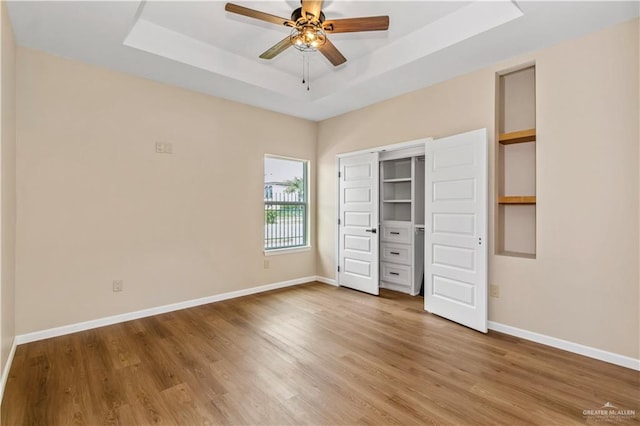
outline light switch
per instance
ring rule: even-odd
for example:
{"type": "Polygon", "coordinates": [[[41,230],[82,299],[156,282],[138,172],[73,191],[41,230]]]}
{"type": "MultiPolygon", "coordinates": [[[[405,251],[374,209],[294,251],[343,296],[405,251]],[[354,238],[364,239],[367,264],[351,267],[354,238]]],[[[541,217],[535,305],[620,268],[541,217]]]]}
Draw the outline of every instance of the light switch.
{"type": "Polygon", "coordinates": [[[155,146],[156,150],[156,153],[159,153],[172,154],[172,144],[167,142],[156,142],[155,146]]]}

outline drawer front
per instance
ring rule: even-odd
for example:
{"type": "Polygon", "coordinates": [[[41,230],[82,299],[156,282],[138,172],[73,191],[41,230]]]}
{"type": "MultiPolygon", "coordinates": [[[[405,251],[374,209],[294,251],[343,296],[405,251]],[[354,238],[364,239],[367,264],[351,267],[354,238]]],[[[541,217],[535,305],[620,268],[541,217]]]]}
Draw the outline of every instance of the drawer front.
{"type": "Polygon", "coordinates": [[[411,249],[409,245],[405,245],[389,243],[381,243],[381,261],[385,262],[398,263],[409,265],[411,264],[411,249]]]}
{"type": "Polygon", "coordinates": [[[411,274],[411,270],[410,266],[381,262],[381,280],[397,284],[406,286],[410,286],[411,282],[410,278],[411,274]]]}
{"type": "Polygon", "coordinates": [[[410,226],[387,225],[383,225],[382,230],[382,241],[394,242],[398,243],[411,244],[411,239],[410,226]]]}

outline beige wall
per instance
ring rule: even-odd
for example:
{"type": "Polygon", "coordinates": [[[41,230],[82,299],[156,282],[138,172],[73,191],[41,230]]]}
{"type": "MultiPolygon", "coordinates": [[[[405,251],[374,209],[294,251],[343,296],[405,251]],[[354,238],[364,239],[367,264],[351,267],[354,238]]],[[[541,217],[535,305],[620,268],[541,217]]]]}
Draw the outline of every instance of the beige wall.
{"type": "Polygon", "coordinates": [[[17,127],[19,142],[17,154],[18,224],[16,315],[17,332],[21,334],[137,310],[287,280],[315,275],[315,251],[269,257],[271,269],[263,269],[263,155],[269,153],[312,160],[311,191],[315,191],[314,171],[317,127],[314,123],[102,69],[19,47],[17,53],[17,127]],[[173,143],[173,154],[155,154],[156,141],[173,143]],[[113,279],[124,279],[124,292],[112,293],[113,279]]]}
{"type": "MultiPolygon", "coordinates": [[[[639,310],[640,152],[638,20],[636,20],[316,124],[24,49],[18,48],[17,162],[18,216],[16,330],[19,334],[314,274],[334,278],[335,156],[340,153],[429,136],[440,137],[484,127],[495,133],[495,72],[534,60],[537,67],[538,188],[537,260],[490,255],[490,283],[500,285],[500,299],[490,299],[490,320],[633,357],[639,358],[639,310]],[[317,240],[318,251],[270,257],[271,269],[263,269],[262,238],[262,160],[265,153],[312,159],[312,192],[317,194],[317,240]],[[154,154],[155,141],[173,142],[174,155],[154,154]],[[111,292],[112,279],[124,279],[123,293],[111,292]],[[294,141],[282,135],[296,134],[294,141]]],[[[494,140],[490,140],[490,200],[494,202],[494,140]]],[[[494,208],[490,208],[490,232],[493,236],[494,208]]]]}
{"type": "MultiPolygon", "coordinates": [[[[638,24],[635,20],[568,42],[524,56],[347,114],[320,123],[318,142],[318,275],[335,278],[335,154],[429,136],[436,138],[482,127],[488,128],[490,136],[495,134],[495,72],[532,61],[536,61],[537,89],[537,260],[494,255],[494,246],[490,247],[489,282],[500,286],[500,297],[489,300],[489,320],[635,358],[639,358],[639,212],[639,203],[638,24]]],[[[495,201],[494,161],[490,161],[490,203],[495,201]]],[[[494,235],[494,210],[490,207],[490,236],[494,235]]],[[[490,137],[490,160],[495,159],[495,139],[490,137]]]]}
{"type": "Polygon", "coordinates": [[[16,118],[15,43],[12,29],[7,12],[6,3],[2,2],[0,6],[1,45],[0,70],[1,125],[0,144],[0,189],[2,206],[0,211],[1,219],[1,246],[0,251],[1,255],[0,323],[0,373],[3,372],[16,334],[15,325],[15,257],[16,235],[16,118]]]}

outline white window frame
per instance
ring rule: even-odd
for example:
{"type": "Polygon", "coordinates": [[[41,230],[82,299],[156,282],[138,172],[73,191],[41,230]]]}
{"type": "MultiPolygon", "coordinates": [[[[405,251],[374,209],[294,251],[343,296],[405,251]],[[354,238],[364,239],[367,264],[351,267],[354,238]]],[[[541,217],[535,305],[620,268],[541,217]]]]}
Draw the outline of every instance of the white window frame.
{"type": "MultiPolygon", "coordinates": [[[[264,171],[265,160],[269,158],[295,161],[303,163],[304,173],[303,179],[305,184],[304,193],[304,201],[299,203],[292,203],[293,205],[305,205],[304,228],[304,242],[302,245],[268,248],[266,246],[267,236],[263,234],[263,251],[265,256],[270,256],[275,255],[310,251],[311,247],[311,207],[310,172],[311,164],[310,160],[273,154],[265,154],[263,161],[263,177],[264,171]]],[[[263,232],[266,224],[266,205],[280,204],[278,201],[268,201],[264,198],[263,205],[263,232]]],[[[267,183],[263,181],[263,199],[265,194],[264,188],[267,183]]]]}

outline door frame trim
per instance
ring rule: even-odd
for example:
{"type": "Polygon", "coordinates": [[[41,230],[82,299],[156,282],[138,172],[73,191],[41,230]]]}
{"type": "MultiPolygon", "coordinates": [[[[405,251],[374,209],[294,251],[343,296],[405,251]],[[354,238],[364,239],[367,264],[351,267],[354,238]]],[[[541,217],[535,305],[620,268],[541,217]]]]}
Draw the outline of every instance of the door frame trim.
{"type": "Polygon", "coordinates": [[[339,276],[337,269],[339,265],[339,253],[340,231],[338,223],[338,219],[340,216],[340,199],[339,180],[338,173],[335,172],[340,170],[340,159],[351,156],[370,153],[390,151],[416,147],[426,147],[427,142],[433,140],[433,137],[426,137],[417,139],[391,144],[343,153],[336,154],[334,165],[334,180],[335,184],[334,199],[334,261],[334,273],[336,285],[340,287],[339,276]]]}

